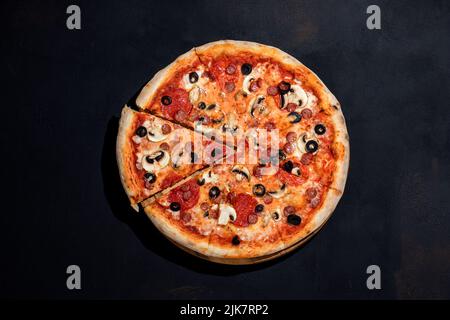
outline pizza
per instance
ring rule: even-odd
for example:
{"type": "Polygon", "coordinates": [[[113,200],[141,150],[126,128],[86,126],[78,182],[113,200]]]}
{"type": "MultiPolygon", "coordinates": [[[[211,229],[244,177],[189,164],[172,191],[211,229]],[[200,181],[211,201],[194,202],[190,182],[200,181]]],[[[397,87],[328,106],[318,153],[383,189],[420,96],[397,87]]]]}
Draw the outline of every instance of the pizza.
{"type": "Polygon", "coordinates": [[[349,165],[349,139],[340,104],[317,76],[297,60],[279,49],[258,43],[228,40],[215,42],[194,48],[157,73],[144,87],[136,99],[137,111],[125,106],[122,112],[117,143],[117,156],[122,182],[134,209],[140,205],[156,227],[167,237],[181,247],[204,258],[225,263],[249,263],[284,252],[297,245],[319,230],[331,215],[343,193],[349,165]]]}

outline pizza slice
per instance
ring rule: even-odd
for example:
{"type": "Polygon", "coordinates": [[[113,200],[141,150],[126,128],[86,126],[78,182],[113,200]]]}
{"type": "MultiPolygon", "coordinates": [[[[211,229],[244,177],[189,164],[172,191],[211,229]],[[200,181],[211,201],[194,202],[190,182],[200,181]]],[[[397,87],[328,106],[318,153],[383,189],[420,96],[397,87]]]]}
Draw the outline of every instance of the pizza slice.
{"type": "MultiPolygon", "coordinates": [[[[303,130],[298,131],[293,139],[293,132],[289,132],[286,137],[280,137],[278,148],[272,145],[267,148],[258,148],[258,163],[254,168],[254,175],[267,190],[267,186],[271,184],[279,187],[277,192],[269,191],[268,195],[272,196],[276,212],[280,213],[282,223],[277,225],[283,241],[286,247],[292,246],[319,229],[328,218],[333,211],[343,192],[348,166],[343,164],[348,163],[348,152],[345,146],[347,142],[346,134],[333,126],[328,118],[323,118],[323,114],[319,113],[302,126],[303,130]],[[286,150],[286,144],[292,144],[292,149],[286,150]]],[[[249,141],[250,148],[255,145],[249,141]]]]}
{"type": "Polygon", "coordinates": [[[236,134],[238,121],[235,114],[225,112],[225,96],[219,94],[216,81],[208,69],[198,58],[194,48],[177,59],[164,69],[158,72],[144,87],[136,99],[136,104],[142,109],[170,121],[176,122],[191,129],[193,129],[219,141],[226,141],[228,145],[233,145],[233,137],[231,133],[236,134]]]}
{"type": "Polygon", "coordinates": [[[117,142],[117,156],[121,180],[132,205],[137,211],[137,204],[152,195],[171,186],[187,176],[232,154],[233,150],[226,146],[178,125],[147,113],[137,112],[126,106],[122,109],[117,142]]]}
{"type": "Polygon", "coordinates": [[[220,164],[201,170],[192,177],[187,179],[183,183],[160,193],[150,200],[143,203],[145,212],[166,236],[171,237],[175,232],[170,225],[176,225],[178,235],[176,238],[178,243],[189,249],[221,261],[235,261],[268,255],[276,252],[285,247],[278,229],[277,224],[281,217],[271,210],[266,201],[267,196],[263,197],[261,186],[254,183],[251,172],[252,168],[245,165],[227,164],[220,164]],[[206,238],[209,242],[206,247],[206,238]]]}
{"type": "Polygon", "coordinates": [[[214,220],[208,218],[199,206],[203,196],[200,189],[199,178],[206,169],[203,169],[186,178],[169,188],[144,201],[142,204],[144,211],[158,229],[167,237],[183,247],[200,254],[207,254],[209,241],[209,237],[216,224],[214,220]]]}

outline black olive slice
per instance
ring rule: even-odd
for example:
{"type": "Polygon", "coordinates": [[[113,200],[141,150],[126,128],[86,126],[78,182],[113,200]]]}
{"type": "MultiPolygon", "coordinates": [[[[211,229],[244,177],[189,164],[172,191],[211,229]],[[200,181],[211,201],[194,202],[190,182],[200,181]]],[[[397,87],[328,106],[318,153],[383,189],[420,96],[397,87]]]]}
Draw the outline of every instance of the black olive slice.
{"type": "Polygon", "coordinates": [[[198,185],[203,186],[205,184],[205,180],[203,177],[202,179],[198,179],[197,182],[198,185]]]}
{"type": "Polygon", "coordinates": [[[220,190],[217,186],[213,186],[209,191],[209,196],[212,200],[213,199],[217,198],[220,194],[220,190]]]}
{"type": "Polygon", "coordinates": [[[149,182],[150,183],[154,183],[156,180],[156,175],[154,173],[150,172],[146,172],[144,175],[145,180],[149,182]]]}
{"type": "Polygon", "coordinates": [[[232,244],[237,246],[238,245],[240,244],[240,240],[238,236],[237,235],[233,237],[232,240],[232,244]]]}
{"type": "Polygon", "coordinates": [[[199,102],[198,107],[199,109],[204,110],[206,107],[206,103],[204,102],[199,102]]]}
{"type": "Polygon", "coordinates": [[[289,173],[291,173],[292,169],[293,169],[293,165],[292,161],[288,160],[290,161],[285,162],[283,165],[283,170],[284,170],[289,173]]]}
{"type": "Polygon", "coordinates": [[[166,105],[170,105],[172,102],[172,101],[171,97],[167,96],[163,96],[161,99],[162,104],[168,106],[166,105]]]}
{"type": "Polygon", "coordinates": [[[318,135],[323,135],[326,131],[326,130],[325,126],[321,124],[317,124],[314,129],[315,133],[318,135]]]}
{"type": "Polygon", "coordinates": [[[253,190],[252,190],[254,194],[258,197],[262,197],[266,193],[266,189],[265,189],[264,185],[260,184],[257,184],[253,186],[253,190]]]}
{"type": "Polygon", "coordinates": [[[317,151],[319,146],[317,142],[313,140],[309,140],[306,144],[306,151],[309,153],[313,153],[317,151]]]}
{"type": "Polygon", "coordinates": [[[288,116],[291,120],[290,119],[290,123],[296,123],[300,122],[302,118],[301,114],[298,113],[294,111],[295,112],[290,112],[288,115],[288,116]]]}
{"type": "Polygon", "coordinates": [[[181,207],[180,203],[176,202],[172,202],[169,206],[169,207],[171,211],[175,211],[175,212],[180,210],[181,208],[181,207]]]}
{"type": "Polygon", "coordinates": [[[189,74],[189,82],[192,83],[196,83],[198,81],[199,77],[197,73],[196,72],[192,72],[190,73],[189,74]]]}
{"type": "Polygon", "coordinates": [[[214,104],[210,104],[207,108],[207,110],[211,110],[215,109],[216,105],[217,104],[212,103],[214,104]]]}
{"type": "Polygon", "coordinates": [[[245,64],[242,64],[241,68],[241,72],[243,75],[247,75],[251,73],[252,72],[252,68],[251,64],[247,63],[243,63],[245,64]]]}
{"type": "Polygon", "coordinates": [[[294,225],[297,226],[301,224],[301,217],[295,214],[290,214],[289,216],[288,214],[287,220],[288,224],[294,225]]]}
{"type": "Polygon", "coordinates": [[[257,206],[256,204],[255,211],[255,212],[259,212],[258,213],[263,211],[264,209],[264,205],[262,204],[258,204],[257,206]]]}
{"type": "Polygon", "coordinates": [[[143,126],[139,126],[141,127],[138,127],[136,131],[136,135],[138,135],[140,137],[145,137],[147,134],[147,129],[143,126]]]}

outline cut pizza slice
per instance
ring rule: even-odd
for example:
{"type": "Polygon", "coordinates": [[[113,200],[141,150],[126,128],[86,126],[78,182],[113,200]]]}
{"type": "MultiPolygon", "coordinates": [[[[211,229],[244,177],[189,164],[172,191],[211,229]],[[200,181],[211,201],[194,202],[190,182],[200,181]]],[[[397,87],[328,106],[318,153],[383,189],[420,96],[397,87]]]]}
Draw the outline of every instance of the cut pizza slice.
{"type": "Polygon", "coordinates": [[[214,259],[231,260],[248,259],[267,255],[277,252],[285,247],[276,225],[281,217],[275,217],[270,210],[264,208],[264,201],[257,187],[253,185],[250,170],[246,165],[220,164],[202,170],[174,187],[162,192],[149,201],[143,202],[144,210],[158,228],[167,236],[176,241],[179,245],[214,259]]]}
{"type": "Polygon", "coordinates": [[[238,122],[234,114],[225,114],[223,109],[225,97],[219,95],[216,82],[207,67],[197,58],[194,48],[158,72],[143,88],[136,100],[138,107],[167,120],[175,122],[214,138],[218,141],[224,141],[229,145],[233,145],[233,136],[230,132],[237,132],[238,122]]]}
{"type": "Polygon", "coordinates": [[[163,234],[178,245],[201,254],[207,254],[210,233],[214,229],[215,222],[206,218],[197,206],[201,196],[197,177],[201,174],[201,170],[182,180],[173,186],[144,201],[142,204],[144,211],[158,229],[163,234]]]}
{"type": "Polygon", "coordinates": [[[208,174],[216,178],[218,182],[206,183],[202,187],[205,198],[201,206],[208,211],[210,217],[218,221],[210,237],[208,251],[209,256],[227,260],[232,260],[236,261],[266,256],[279,251],[285,247],[278,230],[279,217],[275,215],[270,206],[266,201],[265,192],[253,177],[251,165],[243,164],[235,164],[231,165],[221,165],[212,167],[208,174]]]}
{"type": "Polygon", "coordinates": [[[122,111],[119,128],[116,151],[121,180],[132,206],[137,210],[138,203],[158,192],[169,187],[189,175],[232,154],[233,150],[218,142],[214,141],[181,126],[144,112],[137,112],[125,106],[122,111]]]}
{"type": "Polygon", "coordinates": [[[334,126],[319,114],[319,116],[312,118],[310,122],[306,122],[305,131],[299,131],[295,138],[291,137],[292,133],[288,134],[286,138],[279,141],[279,147],[271,150],[272,154],[267,154],[268,151],[260,148],[258,155],[259,164],[254,168],[254,174],[263,186],[272,183],[278,184],[278,190],[267,192],[273,197],[277,212],[281,213],[282,223],[277,225],[283,241],[287,248],[292,246],[318,230],[332,214],[343,192],[348,168],[348,141],[345,133],[334,126]],[[293,150],[286,150],[284,142],[293,144],[293,150]]]}

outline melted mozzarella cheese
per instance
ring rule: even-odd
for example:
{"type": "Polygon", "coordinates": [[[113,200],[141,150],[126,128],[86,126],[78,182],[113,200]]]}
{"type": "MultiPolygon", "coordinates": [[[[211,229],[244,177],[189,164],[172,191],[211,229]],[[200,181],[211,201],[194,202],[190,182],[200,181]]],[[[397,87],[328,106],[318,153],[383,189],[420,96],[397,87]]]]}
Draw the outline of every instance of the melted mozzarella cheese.
{"type": "Polygon", "coordinates": [[[205,172],[202,176],[202,179],[204,179],[205,183],[210,183],[214,184],[219,182],[219,177],[218,175],[213,173],[212,171],[207,171],[209,172],[205,172]]]}

